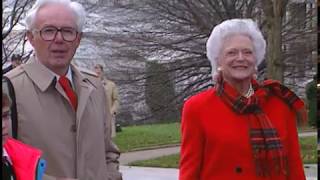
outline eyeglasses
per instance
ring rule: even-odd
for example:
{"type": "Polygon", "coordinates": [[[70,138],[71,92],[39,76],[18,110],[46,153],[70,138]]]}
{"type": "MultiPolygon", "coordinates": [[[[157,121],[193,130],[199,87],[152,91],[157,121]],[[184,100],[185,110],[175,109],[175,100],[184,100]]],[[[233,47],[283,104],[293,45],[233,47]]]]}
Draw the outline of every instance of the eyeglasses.
{"type": "Polygon", "coordinates": [[[40,30],[35,30],[36,32],[40,32],[40,35],[43,40],[47,41],[51,41],[55,39],[58,32],[60,32],[64,41],[73,42],[77,37],[78,33],[76,29],[69,27],[65,27],[59,28],[52,26],[49,26],[45,27],[40,30]]]}

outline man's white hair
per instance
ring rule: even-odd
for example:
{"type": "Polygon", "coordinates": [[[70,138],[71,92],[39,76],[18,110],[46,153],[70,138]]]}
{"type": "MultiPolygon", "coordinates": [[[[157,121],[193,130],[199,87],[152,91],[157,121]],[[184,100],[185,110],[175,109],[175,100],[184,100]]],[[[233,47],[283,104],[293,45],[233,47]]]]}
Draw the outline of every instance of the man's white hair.
{"type": "Polygon", "coordinates": [[[61,4],[68,8],[70,8],[71,11],[74,12],[76,20],[77,30],[80,32],[82,32],[83,26],[84,26],[86,13],[82,5],[77,2],[73,2],[69,0],[37,0],[33,6],[28,12],[25,19],[25,22],[27,30],[32,30],[32,28],[33,28],[36,15],[40,8],[48,4],[61,4]]]}
{"type": "Polygon", "coordinates": [[[215,77],[217,73],[217,62],[220,55],[223,44],[227,37],[233,35],[238,35],[238,34],[247,36],[252,40],[254,53],[256,60],[256,68],[263,60],[265,55],[266,49],[266,42],[263,36],[256,23],[251,19],[229,19],[231,20],[226,20],[214,27],[210,36],[208,39],[206,44],[207,56],[210,62],[212,70],[212,76],[215,77]]]}

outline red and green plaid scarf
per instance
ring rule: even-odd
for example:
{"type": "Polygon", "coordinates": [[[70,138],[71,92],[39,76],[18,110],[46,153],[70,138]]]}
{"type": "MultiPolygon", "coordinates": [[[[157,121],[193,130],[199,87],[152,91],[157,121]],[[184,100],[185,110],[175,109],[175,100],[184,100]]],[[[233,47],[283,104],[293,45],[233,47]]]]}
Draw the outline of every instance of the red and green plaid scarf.
{"type": "Polygon", "coordinates": [[[267,101],[268,97],[272,96],[276,96],[283,100],[289,107],[294,109],[300,116],[300,120],[306,121],[306,113],[303,101],[290,90],[276,81],[270,80],[265,81],[261,84],[254,80],[251,81],[255,93],[248,98],[242,96],[232,87],[227,83],[221,79],[219,80],[215,86],[217,95],[234,111],[239,114],[244,114],[248,115],[249,125],[249,134],[251,146],[253,152],[253,156],[256,167],[256,174],[259,176],[271,176],[272,173],[288,175],[288,162],[287,151],[285,148],[276,128],[272,124],[267,114],[264,113],[260,106],[263,101],[267,101]]]}

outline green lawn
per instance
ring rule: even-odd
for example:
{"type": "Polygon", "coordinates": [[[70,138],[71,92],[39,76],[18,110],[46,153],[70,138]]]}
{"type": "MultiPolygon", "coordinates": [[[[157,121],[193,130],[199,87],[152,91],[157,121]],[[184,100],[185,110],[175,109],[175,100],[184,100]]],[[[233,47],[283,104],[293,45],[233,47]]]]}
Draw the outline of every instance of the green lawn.
{"type": "Polygon", "coordinates": [[[180,123],[171,123],[167,124],[142,125],[137,126],[123,127],[121,132],[117,133],[116,137],[113,139],[119,148],[121,152],[126,152],[144,148],[172,144],[176,144],[180,142],[180,123]]]}
{"type": "Polygon", "coordinates": [[[317,163],[317,137],[302,137],[304,138],[300,138],[301,154],[302,152],[303,162],[306,163],[317,163]]]}
{"type": "Polygon", "coordinates": [[[131,163],[129,163],[130,166],[134,166],[149,167],[154,167],[171,168],[178,168],[179,160],[179,154],[175,154],[173,155],[165,156],[153,159],[142,161],[138,161],[131,163]]]}
{"type": "MultiPolygon", "coordinates": [[[[179,154],[175,154],[173,155],[160,157],[155,159],[148,160],[142,161],[137,161],[129,164],[129,165],[134,166],[154,167],[173,168],[178,168],[179,160],[179,154]]],[[[317,149],[316,151],[317,141],[316,143],[317,138],[315,137],[302,137],[304,138],[300,138],[300,145],[301,143],[303,162],[306,163],[317,163],[317,149]]]]}

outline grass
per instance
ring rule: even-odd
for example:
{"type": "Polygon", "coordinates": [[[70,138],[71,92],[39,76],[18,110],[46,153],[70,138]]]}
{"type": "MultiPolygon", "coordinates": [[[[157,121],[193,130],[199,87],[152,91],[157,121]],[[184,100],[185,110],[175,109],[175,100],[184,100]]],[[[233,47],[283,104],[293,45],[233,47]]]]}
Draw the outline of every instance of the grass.
{"type": "Polygon", "coordinates": [[[176,144],[180,143],[180,123],[169,123],[167,124],[142,125],[137,126],[123,127],[121,132],[117,133],[117,136],[113,139],[119,148],[121,152],[126,152],[146,148],[157,146],[172,144],[176,144]]]}
{"type": "Polygon", "coordinates": [[[154,167],[171,168],[178,168],[179,160],[179,154],[172,154],[174,155],[170,155],[157,158],[143,161],[138,161],[131,163],[129,163],[130,166],[134,166],[149,167],[154,167]]]}
{"type": "MultiPolygon", "coordinates": [[[[178,168],[179,160],[179,154],[175,154],[173,155],[165,156],[153,159],[142,161],[137,161],[129,164],[129,165],[134,166],[153,167],[172,168],[178,168]]],[[[317,138],[315,137],[302,137],[301,139],[300,137],[301,150],[303,161],[304,164],[315,163],[317,163],[317,149],[316,151],[317,143],[317,138]]]]}
{"type": "Polygon", "coordinates": [[[305,163],[317,163],[317,137],[301,137],[300,140],[301,152],[304,164],[305,163]]]}

